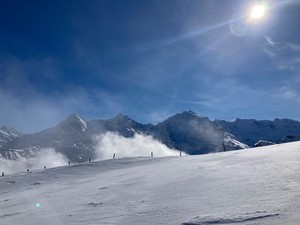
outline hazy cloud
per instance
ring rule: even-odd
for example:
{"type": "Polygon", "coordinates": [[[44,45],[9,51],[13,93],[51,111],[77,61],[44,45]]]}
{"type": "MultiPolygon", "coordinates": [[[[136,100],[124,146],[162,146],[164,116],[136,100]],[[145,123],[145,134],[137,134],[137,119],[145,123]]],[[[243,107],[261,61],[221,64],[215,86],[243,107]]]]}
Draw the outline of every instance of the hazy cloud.
{"type": "MultiPolygon", "coordinates": [[[[23,132],[36,132],[42,129],[45,129],[55,125],[65,118],[68,115],[72,113],[87,114],[97,119],[100,116],[109,117],[122,111],[122,99],[104,92],[106,91],[87,90],[80,88],[71,89],[63,95],[59,95],[49,96],[33,91],[30,96],[16,95],[6,90],[0,90],[1,113],[0,116],[0,126],[3,125],[11,126],[23,132]]],[[[89,120],[93,118],[85,118],[89,120]]]]}
{"type": "Polygon", "coordinates": [[[296,43],[286,42],[277,42],[273,40],[270,36],[266,36],[265,38],[266,42],[263,51],[266,54],[273,60],[276,65],[277,69],[281,70],[300,71],[300,44],[296,43]]]}

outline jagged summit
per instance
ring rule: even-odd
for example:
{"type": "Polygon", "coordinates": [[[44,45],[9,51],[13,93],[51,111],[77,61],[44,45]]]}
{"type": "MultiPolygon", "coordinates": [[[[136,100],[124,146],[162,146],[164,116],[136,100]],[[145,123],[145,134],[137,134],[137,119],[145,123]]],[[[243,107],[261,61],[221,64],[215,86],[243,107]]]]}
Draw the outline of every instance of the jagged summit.
{"type": "Polygon", "coordinates": [[[207,121],[205,122],[211,121],[207,118],[209,117],[204,117],[199,115],[196,113],[192,111],[184,111],[180,113],[178,113],[168,118],[164,121],[160,123],[157,124],[163,124],[167,122],[173,122],[177,123],[179,122],[181,123],[185,121],[207,121]]]}
{"type": "Polygon", "coordinates": [[[195,117],[202,118],[204,117],[191,110],[188,111],[184,111],[180,113],[179,113],[175,115],[183,115],[195,117]]]}
{"type": "Polygon", "coordinates": [[[87,129],[87,122],[77,114],[75,113],[73,113],[66,117],[59,125],[60,126],[66,126],[72,128],[78,128],[83,132],[85,132],[87,129]]]}
{"type": "Polygon", "coordinates": [[[126,121],[131,120],[127,115],[120,113],[118,114],[114,117],[110,120],[113,120],[126,121]]]}
{"type": "Polygon", "coordinates": [[[201,118],[208,118],[206,117],[205,117],[201,115],[200,115],[195,112],[191,110],[187,111],[183,111],[182,114],[189,114],[196,117],[201,118]]]}

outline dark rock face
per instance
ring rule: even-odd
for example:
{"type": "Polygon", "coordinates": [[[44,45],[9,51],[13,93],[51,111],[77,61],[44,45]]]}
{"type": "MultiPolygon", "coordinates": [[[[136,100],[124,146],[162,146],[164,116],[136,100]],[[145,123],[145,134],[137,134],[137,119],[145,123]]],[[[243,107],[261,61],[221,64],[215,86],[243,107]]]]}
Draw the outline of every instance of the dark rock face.
{"type": "Polygon", "coordinates": [[[296,141],[300,141],[300,134],[296,134],[292,135],[288,135],[281,140],[281,143],[284,143],[296,141]]]}

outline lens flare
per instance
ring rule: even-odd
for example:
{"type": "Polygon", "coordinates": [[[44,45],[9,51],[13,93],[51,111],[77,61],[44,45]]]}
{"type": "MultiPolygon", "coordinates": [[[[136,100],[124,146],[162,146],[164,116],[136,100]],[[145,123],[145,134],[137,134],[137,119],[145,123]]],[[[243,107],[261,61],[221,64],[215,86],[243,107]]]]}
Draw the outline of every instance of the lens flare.
{"type": "Polygon", "coordinates": [[[250,15],[251,18],[254,19],[258,19],[262,18],[265,14],[265,10],[266,10],[264,5],[260,4],[262,5],[255,5],[252,9],[250,15]]]}
{"type": "Polygon", "coordinates": [[[42,205],[40,203],[36,203],[35,207],[36,206],[38,208],[42,205]]]}

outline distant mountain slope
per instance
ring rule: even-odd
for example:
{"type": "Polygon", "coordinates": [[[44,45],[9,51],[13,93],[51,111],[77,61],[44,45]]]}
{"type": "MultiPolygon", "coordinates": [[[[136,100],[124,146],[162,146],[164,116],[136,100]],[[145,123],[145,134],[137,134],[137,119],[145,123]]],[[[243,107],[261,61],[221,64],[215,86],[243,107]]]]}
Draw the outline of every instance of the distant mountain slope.
{"type": "Polygon", "coordinates": [[[70,160],[75,161],[86,161],[88,158],[93,156],[94,148],[93,142],[87,133],[87,124],[85,120],[84,120],[76,114],[72,114],[56,126],[42,131],[34,134],[30,134],[24,135],[9,142],[4,145],[3,148],[15,150],[16,149],[24,149],[31,148],[34,146],[37,151],[43,148],[53,148],[57,151],[62,153],[67,156],[70,160]]]}
{"type": "Polygon", "coordinates": [[[226,121],[222,120],[214,120],[218,125],[228,132],[232,134],[240,141],[250,146],[254,146],[254,144],[260,140],[271,141],[271,142],[280,143],[282,139],[289,135],[295,135],[300,134],[300,122],[295,120],[287,119],[277,119],[272,121],[266,120],[260,120],[262,121],[251,119],[236,119],[235,121],[231,122],[226,121]]]}
{"type": "Polygon", "coordinates": [[[109,132],[115,132],[124,137],[128,138],[133,137],[135,133],[146,135],[150,135],[161,142],[171,148],[181,150],[189,154],[201,154],[226,150],[239,149],[248,147],[234,139],[233,135],[225,136],[225,131],[220,128],[206,117],[201,117],[192,112],[185,112],[174,115],[163,122],[156,125],[149,124],[145,125],[138,123],[127,116],[120,114],[113,118],[108,120],[96,120],[86,121],[77,114],[72,114],[56,126],[34,134],[29,134],[18,137],[4,144],[0,150],[0,155],[5,158],[14,159],[20,156],[31,156],[42,148],[53,148],[58,152],[62,153],[71,160],[77,162],[82,162],[95,157],[95,148],[97,144],[96,136],[109,132]]]}
{"type": "Polygon", "coordinates": [[[0,129],[0,157],[11,159],[34,156],[42,148],[52,148],[68,157],[71,161],[78,162],[83,162],[95,157],[95,149],[98,143],[97,136],[110,132],[114,132],[123,137],[130,138],[136,134],[149,135],[164,144],[170,148],[180,150],[190,154],[203,154],[207,153],[247,148],[260,141],[265,143],[270,142],[279,143],[284,142],[288,142],[300,139],[300,122],[294,120],[284,119],[276,119],[273,121],[262,120],[264,121],[238,119],[232,122],[218,120],[212,121],[191,111],[187,111],[173,115],[164,121],[156,125],[150,124],[141,124],[133,120],[126,115],[120,114],[111,119],[105,120],[95,120],[87,121],[76,114],[71,114],[56,126],[33,134],[22,134],[15,130],[4,127],[0,129]]]}
{"type": "Polygon", "coordinates": [[[96,143],[95,136],[109,132],[116,132],[125,137],[132,137],[136,130],[143,130],[143,125],[136,122],[121,114],[109,120],[98,120],[86,121],[76,114],[72,114],[56,126],[34,134],[29,134],[18,137],[4,144],[0,150],[0,154],[5,158],[13,159],[17,158],[20,154],[25,157],[34,155],[34,152],[38,151],[42,148],[53,148],[58,152],[62,153],[72,161],[79,162],[83,162],[95,157],[95,147],[96,143]]]}

